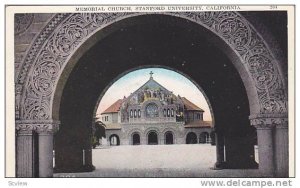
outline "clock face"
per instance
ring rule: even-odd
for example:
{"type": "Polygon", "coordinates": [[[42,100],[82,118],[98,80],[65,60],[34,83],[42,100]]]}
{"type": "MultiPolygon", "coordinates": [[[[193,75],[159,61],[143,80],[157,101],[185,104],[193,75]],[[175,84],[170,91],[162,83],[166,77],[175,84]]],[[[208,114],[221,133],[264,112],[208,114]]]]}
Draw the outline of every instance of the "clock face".
{"type": "Polygon", "coordinates": [[[156,104],[152,103],[150,103],[146,108],[146,117],[152,118],[154,117],[158,117],[159,115],[158,108],[156,104]]]}

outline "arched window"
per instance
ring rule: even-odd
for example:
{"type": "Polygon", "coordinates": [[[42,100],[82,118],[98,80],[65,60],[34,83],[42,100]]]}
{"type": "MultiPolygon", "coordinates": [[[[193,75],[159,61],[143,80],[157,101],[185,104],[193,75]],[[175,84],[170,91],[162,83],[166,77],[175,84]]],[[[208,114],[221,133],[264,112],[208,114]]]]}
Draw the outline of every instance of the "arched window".
{"type": "Polygon", "coordinates": [[[138,111],[134,110],[134,118],[138,117],[137,116],[137,112],[138,111]]]}
{"type": "Polygon", "coordinates": [[[147,118],[151,118],[158,117],[159,115],[159,113],[157,105],[153,103],[151,103],[147,105],[146,108],[146,116],[147,118]]]}
{"type": "Polygon", "coordinates": [[[167,116],[170,117],[170,109],[167,109],[167,116]]]}
{"type": "Polygon", "coordinates": [[[164,109],[163,112],[164,117],[166,117],[166,109],[164,109]]]}
{"type": "Polygon", "coordinates": [[[174,117],[174,109],[172,107],[171,112],[171,117],[174,117]]]}
{"type": "Polygon", "coordinates": [[[140,119],[141,115],[141,111],[142,110],[138,109],[138,116],[140,119]]]}
{"type": "Polygon", "coordinates": [[[133,115],[133,110],[130,110],[130,116],[132,119],[133,115]]]}

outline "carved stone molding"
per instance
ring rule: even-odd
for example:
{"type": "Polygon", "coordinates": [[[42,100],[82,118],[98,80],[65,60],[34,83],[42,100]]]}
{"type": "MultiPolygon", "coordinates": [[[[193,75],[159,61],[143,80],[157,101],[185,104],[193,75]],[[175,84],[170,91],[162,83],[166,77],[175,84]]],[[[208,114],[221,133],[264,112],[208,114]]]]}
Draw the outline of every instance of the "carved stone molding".
{"type": "Polygon", "coordinates": [[[17,121],[20,117],[20,101],[22,90],[22,85],[20,84],[16,84],[15,87],[15,119],[17,119],[17,121]]]}
{"type": "Polygon", "coordinates": [[[24,33],[30,26],[33,22],[34,18],[34,14],[30,13],[27,13],[23,14],[15,14],[14,27],[15,36],[16,35],[18,35],[24,33]]]}
{"type": "Polygon", "coordinates": [[[280,128],[288,128],[288,121],[287,114],[276,114],[278,115],[270,114],[260,114],[258,115],[250,116],[250,124],[258,129],[263,129],[280,128]]]}
{"type": "MultiPolygon", "coordinates": [[[[96,31],[108,25],[129,17],[144,15],[150,13],[77,13],[73,14],[56,14],[35,40],[26,56],[21,70],[16,83],[23,86],[20,104],[20,117],[23,119],[51,119],[51,101],[55,86],[59,78],[62,67],[67,63],[67,59],[74,53],[76,48],[83,43],[96,31]]],[[[284,80],[281,76],[278,63],[268,48],[265,42],[246,19],[236,12],[178,12],[174,13],[168,12],[150,14],[161,14],[179,17],[190,20],[205,27],[217,35],[228,44],[231,48],[240,58],[245,69],[251,77],[257,92],[261,114],[278,113],[287,113],[287,98],[284,84],[284,80]]]]}
{"type": "Polygon", "coordinates": [[[60,122],[59,121],[45,120],[41,121],[37,120],[19,120],[17,121],[16,122],[16,131],[19,132],[34,132],[32,131],[39,133],[53,133],[57,131],[58,131],[60,122]]]}

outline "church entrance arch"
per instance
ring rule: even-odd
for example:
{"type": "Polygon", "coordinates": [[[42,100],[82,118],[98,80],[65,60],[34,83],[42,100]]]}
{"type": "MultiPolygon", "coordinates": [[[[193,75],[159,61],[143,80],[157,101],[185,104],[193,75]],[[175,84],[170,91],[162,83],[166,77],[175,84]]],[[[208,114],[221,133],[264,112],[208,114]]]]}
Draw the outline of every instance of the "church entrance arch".
{"type": "Polygon", "coordinates": [[[218,150],[218,156],[226,155],[226,161],[218,161],[222,163],[226,162],[226,167],[235,168],[247,168],[253,165],[253,138],[248,136],[257,130],[259,152],[260,170],[264,173],[271,174],[275,172],[282,176],[288,176],[288,161],[287,80],[285,70],[282,66],[286,62],[279,62],[264,40],[250,23],[238,12],[184,12],[180,13],[156,13],[152,15],[144,13],[90,14],[55,14],[33,43],[24,58],[24,62],[16,81],[16,130],[17,134],[16,173],[18,177],[27,177],[36,176],[31,172],[38,170],[40,177],[51,177],[52,173],[53,134],[59,129],[55,136],[55,166],[63,172],[81,171],[92,168],[91,145],[90,141],[92,129],[94,111],[99,95],[118,75],[127,70],[141,66],[157,65],[168,66],[183,72],[191,77],[196,83],[202,87],[208,97],[214,110],[217,146],[221,148],[225,146],[226,150],[224,155],[224,149],[218,150]],[[40,148],[37,159],[32,157],[38,146],[27,145],[27,138],[34,139],[33,133],[39,134],[40,148]],[[165,58],[153,58],[160,54],[165,58]],[[271,160],[265,156],[277,156],[271,160]],[[140,54],[131,49],[139,49],[140,54]],[[120,52],[118,56],[111,52],[120,52]],[[23,162],[30,157],[30,162],[23,162]],[[202,42],[196,45],[196,40],[202,42]],[[28,153],[22,153],[23,149],[28,153]]]}
{"type": "Polygon", "coordinates": [[[189,132],[186,136],[186,144],[197,144],[197,137],[196,133],[192,132],[189,132]]]}
{"type": "Polygon", "coordinates": [[[137,133],[133,133],[132,138],[132,144],[135,145],[140,145],[140,135],[137,133]]]}
{"type": "Polygon", "coordinates": [[[165,134],[165,144],[167,145],[174,144],[174,137],[172,132],[171,131],[167,131],[165,134]]]}
{"type": "Polygon", "coordinates": [[[148,145],[158,145],[158,135],[156,131],[150,131],[148,134],[148,145]]]}

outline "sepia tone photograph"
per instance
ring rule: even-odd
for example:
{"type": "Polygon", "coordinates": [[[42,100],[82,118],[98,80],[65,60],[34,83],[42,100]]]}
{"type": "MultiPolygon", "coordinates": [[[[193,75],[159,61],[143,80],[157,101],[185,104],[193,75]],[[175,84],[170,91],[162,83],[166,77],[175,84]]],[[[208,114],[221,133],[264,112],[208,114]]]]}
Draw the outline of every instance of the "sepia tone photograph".
{"type": "Polygon", "coordinates": [[[11,144],[16,148],[6,147],[6,177],[74,177],[224,177],[258,178],[265,177],[294,177],[294,131],[294,120],[290,113],[294,114],[294,109],[290,105],[294,98],[290,77],[294,74],[294,62],[290,50],[288,41],[295,36],[290,35],[294,6],[266,6],[268,10],[248,10],[247,6],[200,6],[71,6],[66,13],[37,6],[29,8],[6,7],[7,16],[6,22],[14,27],[11,33],[13,50],[12,57],[13,75],[8,75],[14,79],[13,88],[13,116],[9,117],[15,125],[12,131],[6,130],[6,144],[11,144]]]}

